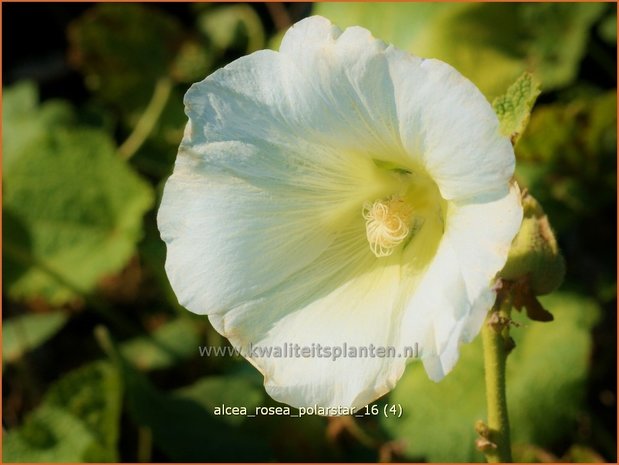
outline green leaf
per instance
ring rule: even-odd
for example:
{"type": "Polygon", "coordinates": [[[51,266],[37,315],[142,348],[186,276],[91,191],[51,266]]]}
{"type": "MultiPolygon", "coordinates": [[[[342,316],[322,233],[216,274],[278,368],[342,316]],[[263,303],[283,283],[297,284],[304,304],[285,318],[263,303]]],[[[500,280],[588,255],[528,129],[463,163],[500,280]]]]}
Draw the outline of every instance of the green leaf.
{"type": "Polygon", "coordinates": [[[53,100],[40,107],[38,105],[38,90],[32,82],[25,81],[16,84],[3,92],[2,99],[2,123],[5,136],[2,140],[3,158],[3,170],[9,170],[15,156],[22,152],[27,145],[48,133],[72,123],[74,119],[73,110],[67,102],[53,100]]]}
{"type": "Polygon", "coordinates": [[[66,410],[84,423],[95,438],[97,443],[83,459],[87,461],[117,461],[116,445],[118,440],[122,393],[122,387],[120,375],[115,367],[108,362],[95,362],[70,373],[53,385],[45,396],[44,403],[66,410]]]}
{"type": "Polygon", "coordinates": [[[583,54],[589,29],[605,7],[599,4],[572,3],[568,4],[459,3],[338,3],[325,2],[314,5],[314,13],[325,16],[341,27],[360,25],[367,28],[377,37],[419,56],[440,59],[452,65],[476,84],[490,100],[499,95],[525,71],[533,72],[541,81],[544,88],[550,90],[566,85],[574,79],[583,54]]]}
{"type": "Polygon", "coordinates": [[[530,115],[534,104],[541,91],[537,82],[533,76],[529,73],[523,73],[508,89],[506,93],[493,101],[493,107],[499,119],[501,133],[511,139],[514,145],[522,135],[529,121],[530,115]]]}
{"type": "Polygon", "coordinates": [[[2,344],[2,356],[4,362],[13,362],[19,359],[23,354],[36,348],[43,344],[61,329],[68,319],[68,314],[61,312],[51,312],[53,313],[33,314],[23,315],[11,318],[3,321],[2,344]]]}
{"type": "Polygon", "coordinates": [[[3,461],[10,462],[114,462],[118,460],[117,447],[121,406],[122,391],[118,371],[108,362],[96,362],[71,372],[50,387],[39,407],[29,414],[21,427],[9,431],[3,438],[3,461]]]}
{"type": "Polygon", "coordinates": [[[95,441],[92,434],[81,421],[64,410],[49,406],[42,406],[27,417],[25,424],[19,430],[10,430],[3,435],[3,462],[82,462],[88,451],[95,441]]]}
{"type": "MultiPolygon", "coordinates": [[[[591,344],[590,331],[600,312],[594,302],[574,294],[555,294],[539,299],[556,317],[553,323],[528,322],[510,331],[517,344],[507,361],[507,392],[513,444],[532,444],[542,447],[553,444],[572,435],[583,406],[591,344]]],[[[479,336],[473,344],[461,346],[461,357],[454,370],[440,383],[430,382],[420,363],[410,365],[388,401],[403,406],[402,418],[388,418],[383,420],[383,425],[395,438],[406,442],[408,457],[430,461],[453,462],[483,461],[483,455],[475,449],[475,420],[486,418],[484,375],[481,342],[479,336]]]]}
{"type": "Polygon", "coordinates": [[[121,344],[121,352],[133,365],[142,370],[149,370],[165,368],[197,354],[199,341],[196,325],[191,320],[184,318],[179,318],[158,328],[151,336],[143,336],[121,344]]]}
{"type": "Polygon", "coordinates": [[[87,86],[107,102],[111,103],[124,110],[134,110],[144,107],[149,100],[155,84],[160,78],[168,76],[183,40],[182,26],[176,19],[155,7],[138,4],[124,4],[102,3],[96,5],[71,24],[68,30],[69,56],[72,63],[84,74],[87,86]]]}
{"type": "MultiPolygon", "coordinates": [[[[36,109],[28,99],[21,99],[11,113],[22,113],[21,119],[3,115],[3,123],[7,122],[13,129],[3,141],[3,153],[10,162],[3,171],[3,218],[9,220],[3,231],[5,258],[9,264],[3,277],[10,296],[17,298],[43,297],[53,304],[64,303],[79,294],[91,292],[101,277],[120,270],[134,252],[135,245],[141,236],[141,218],[154,202],[152,188],[117,156],[113,142],[104,132],[94,129],[76,128],[58,119],[58,113],[50,110],[58,107],[46,103],[36,109]],[[34,132],[28,121],[39,121],[37,128],[34,132]]],[[[10,99],[13,91],[20,92],[20,87],[6,91],[10,99]]]]}

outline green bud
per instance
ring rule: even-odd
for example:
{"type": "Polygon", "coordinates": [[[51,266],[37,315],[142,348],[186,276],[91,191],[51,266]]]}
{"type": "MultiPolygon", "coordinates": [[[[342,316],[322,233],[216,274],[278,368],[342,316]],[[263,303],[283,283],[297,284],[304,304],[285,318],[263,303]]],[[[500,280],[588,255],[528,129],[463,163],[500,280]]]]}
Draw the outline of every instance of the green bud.
{"type": "Polygon", "coordinates": [[[565,262],[561,255],[553,232],[547,217],[542,208],[535,198],[528,193],[525,188],[522,194],[523,216],[523,221],[520,229],[512,244],[506,265],[499,274],[502,279],[512,281],[526,279],[533,295],[540,295],[547,294],[559,287],[563,280],[565,273],[565,262]]]}

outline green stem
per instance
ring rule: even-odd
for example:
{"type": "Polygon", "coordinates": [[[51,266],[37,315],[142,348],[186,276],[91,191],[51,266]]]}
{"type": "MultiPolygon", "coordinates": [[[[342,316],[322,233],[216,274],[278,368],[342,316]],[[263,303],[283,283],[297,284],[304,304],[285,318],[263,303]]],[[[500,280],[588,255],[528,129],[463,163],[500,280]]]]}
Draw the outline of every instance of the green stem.
{"type": "Polygon", "coordinates": [[[163,111],[170,95],[172,87],[172,82],[170,78],[165,77],[158,80],[151,99],[132,132],[119,148],[118,151],[121,157],[126,160],[130,159],[139,149],[151,133],[163,111]]]}
{"type": "Polygon", "coordinates": [[[508,354],[509,332],[508,324],[511,310],[511,302],[499,295],[497,299],[497,303],[489,313],[482,329],[487,406],[487,425],[489,429],[489,441],[496,446],[486,448],[484,452],[488,463],[512,462],[511,452],[510,431],[507,405],[505,375],[506,371],[506,359],[508,354]]]}

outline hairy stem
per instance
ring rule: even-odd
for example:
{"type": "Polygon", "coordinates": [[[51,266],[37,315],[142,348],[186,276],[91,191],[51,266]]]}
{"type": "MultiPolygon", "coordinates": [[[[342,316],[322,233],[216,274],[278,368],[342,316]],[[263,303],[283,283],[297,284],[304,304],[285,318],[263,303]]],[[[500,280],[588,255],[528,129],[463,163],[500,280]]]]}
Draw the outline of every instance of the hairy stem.
{"type": "Polygon", "coordinates": [[[482,329],[487,407],[487,424],[491,446],[484,449],[487,461],[491,463],[512,462],[510,436],[510,429],[508,416],[506,392],[506,360],[511,340],[509,336],[509,320],[511,309],[511,301],[499,294],[496,304],[489,313],[482,329]]]}

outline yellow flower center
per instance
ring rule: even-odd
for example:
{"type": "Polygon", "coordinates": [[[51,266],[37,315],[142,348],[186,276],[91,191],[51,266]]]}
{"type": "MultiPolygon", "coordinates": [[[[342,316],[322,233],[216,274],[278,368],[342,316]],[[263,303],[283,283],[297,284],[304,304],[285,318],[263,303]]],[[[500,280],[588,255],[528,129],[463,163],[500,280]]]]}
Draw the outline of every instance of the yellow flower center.
{"type": "Polygon", "coordinates": [[[376,257],[383,257],[391,255],[396,247],[403,243],[410,233],[413,226],[413,208],[400,195],[395,195],[385,199],[377,200],[373,202],[366,202],[363,206],[362,215],[366,222],[366,233],[370,248],[376,257]]]}

